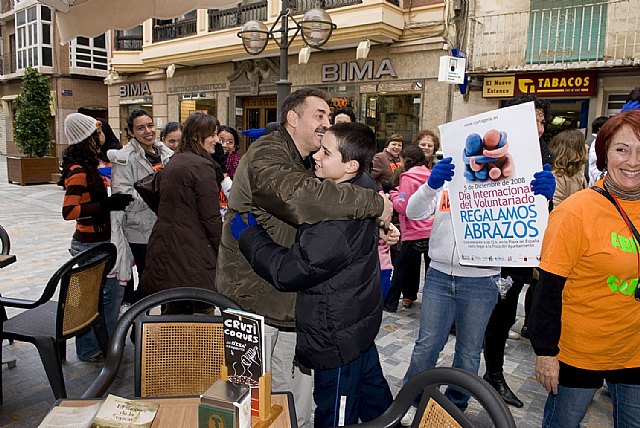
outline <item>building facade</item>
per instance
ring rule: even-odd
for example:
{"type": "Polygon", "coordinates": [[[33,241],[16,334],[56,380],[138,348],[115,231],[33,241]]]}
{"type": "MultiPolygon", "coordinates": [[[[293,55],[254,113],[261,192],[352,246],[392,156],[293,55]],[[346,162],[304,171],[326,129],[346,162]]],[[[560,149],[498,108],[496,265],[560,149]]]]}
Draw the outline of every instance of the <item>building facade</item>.
{"type": "MultiPolygon", "coordinates": [[[[276,88],[280,68],[278,47],[272,40],[260,55],[252,56],[246,53],[237,34],[243,24],[250,19],[263,20],[269,28],[278,17],[280,1],[270,0],[247,4],[226,10],[197,10],[176,19],[166,21],[150,19],[137,28],[125,31],[114,31],[110,74],[106,80],[109,84],[109,122],[119,124],[121,138],[125,136],[126,117],[131,110],[142,107],[151,110],[159,129],[169,121],[183,122],[191,111],[206,111],[240,130],[265,126],[268,122],[277,121],[276,88]]],[[[293,88],[312,86],[325,89],[331,98],[332,107],[351,107],[361,121],[373,126],[380,145],[393,133],[402,133],[408,141],[420,128],[433,128],[447,120],[447,105],[451,92],[447,85],[437,83],[438,59],[446,51],[456,13],[451,4],[438,0],[418,0],[403,5],[383,0],[325,0],[322,4],[338,27],[322,50],[314,50],[307,64],[298,64],[298,53],[303,46],[301,37],[295,38],[289,50],[288,69],[293,88]],[[372,42],[367,58],[356,59],[356,47],[364,40],[372,42]]],[[[310,1],[296,0],[290,3],[296,19],[313,6],[310,1]]]]}
{"type": "Polygon", "coordinates": [[[631,89],[640,85],[640,0],[600,0],[588,1],[566,0],[478,0],[469,4],[464,51],[468,53],[468,92],[464,95],[458,92],[454,98],[454,117],[462,117],[500,107],[508,98],[522,94],[533,94],[550,101],[553,118],[547,127],[549,136],[564,129],[580,128],[590,134],[590,125],[594,118],[618,113],[631,89]]]}
{"type": "Polygon", "coordinates": [[[63,130],[63,123],[66,115],[78,111],[99,118],[107,119],[107,90],[104,80],[107,74],[110,45],[110,39],[108,35],[92,38],[79,37],[64,45],[60,45],[55,25],[55,15],[51,9],[32,0],[1,0],[0,5],[1,60],[0,65],[0,154],[19,155],[19,149],[15,146],[13,136],[13,120],[15,116],[15,100],[21,90],[21,81],[25,68],[32,67],[50,77],[51,97],[51,116],[52,154],[60,157],[66,145],[63,130]]]}

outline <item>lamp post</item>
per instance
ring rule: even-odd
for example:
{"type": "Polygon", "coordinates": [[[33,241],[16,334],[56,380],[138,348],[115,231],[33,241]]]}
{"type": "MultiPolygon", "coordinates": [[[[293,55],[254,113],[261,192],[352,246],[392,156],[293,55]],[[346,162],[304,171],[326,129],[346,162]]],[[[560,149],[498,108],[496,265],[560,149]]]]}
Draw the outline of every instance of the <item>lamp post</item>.
{"type": "Polygon", "coordinates": [[[281,0],[281,9],[278,17],[269,30],[262,21],[247,21],[237,35],[242,39],[243,46],[247,53],[254,55],[258,55],[266,48],[269,38],[273,39],[280,48],[280,62],[279,79],[276,84],[277,98],[277,109],[278,121],[281,116],[281,111],[284,100],[290,93],[292,84],[288,79],[288,49],[299,32],[304,42],[311,47],[318,48],[326,44],[336,26],[327,12],[322,9],[311,9],[306,12],[300,22],[294,19],[288,6],[290,0],[281,0]],[[289,19],[294,22],[290,25],[289,19]],[[290,37],[290,31],[294,31],[290,37]]]}

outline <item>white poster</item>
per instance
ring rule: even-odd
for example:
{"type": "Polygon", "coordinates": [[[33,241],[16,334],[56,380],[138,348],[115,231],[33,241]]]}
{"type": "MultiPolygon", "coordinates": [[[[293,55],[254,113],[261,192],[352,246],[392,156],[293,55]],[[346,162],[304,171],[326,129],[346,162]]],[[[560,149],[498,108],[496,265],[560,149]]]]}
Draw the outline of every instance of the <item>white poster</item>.
{"type": "Polygon", "coordinates": [[[548,202],[543,195],[534,196],[530,186],[534,173],[542,170],[541,158],[535,116],[534,104],[531,102],[484,113],[452,122],[439,126],[445,156],[452,157],[455,165],[455,174],[449,186],[449,196],[456,242],[461,264],[484,266],[537,266],[540,258],[542,240],[548,219],[548,202]]]}

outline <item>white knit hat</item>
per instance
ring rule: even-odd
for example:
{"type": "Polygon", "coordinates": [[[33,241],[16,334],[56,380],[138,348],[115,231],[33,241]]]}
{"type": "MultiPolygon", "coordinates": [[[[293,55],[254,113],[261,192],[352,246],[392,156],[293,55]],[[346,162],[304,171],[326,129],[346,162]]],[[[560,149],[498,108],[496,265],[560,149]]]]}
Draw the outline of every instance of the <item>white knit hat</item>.
{"type": "Polygon", "coordinates": [[[95,118],[79,113],[72,113],[65,118],[64,125],[64,132],[70,146],[71,145],[76,144],[84,140],[96,132],[98,122],[95,118]]]}

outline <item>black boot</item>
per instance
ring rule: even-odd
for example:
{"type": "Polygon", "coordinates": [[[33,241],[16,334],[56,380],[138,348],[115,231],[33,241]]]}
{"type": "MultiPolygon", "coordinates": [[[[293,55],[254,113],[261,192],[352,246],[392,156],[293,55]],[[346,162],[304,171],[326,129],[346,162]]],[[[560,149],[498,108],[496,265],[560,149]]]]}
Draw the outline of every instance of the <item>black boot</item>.
{"type": "Polygon", "coordinates": [[[495,375],[490,376],[487,372],[482,378],[489,383],[499,394],[507,404],[513,406],[517,408],[523,408],[523,403],[511,390],[507,384],[503,374],[495,375]]]}

